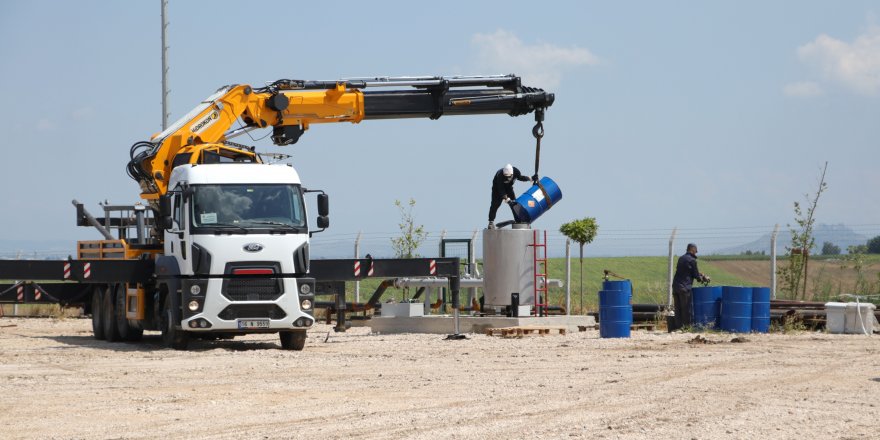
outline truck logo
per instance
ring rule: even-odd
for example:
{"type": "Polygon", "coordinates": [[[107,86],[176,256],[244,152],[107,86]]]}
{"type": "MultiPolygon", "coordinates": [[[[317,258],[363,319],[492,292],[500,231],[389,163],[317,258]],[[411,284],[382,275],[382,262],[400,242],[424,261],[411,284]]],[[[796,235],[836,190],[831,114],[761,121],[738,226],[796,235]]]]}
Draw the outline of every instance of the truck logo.
{"type": "Polygon", "coordinates": [[[257,243],[249,243],[243,246],[243,250],[247,252],[258,252],[260,251],[265,247],[261,244],[257,243]]]}
{"type": "Polygon", "coordinates": [[[211,125],[219,119],[219,113],[215,110],[214,110],[197,122],[190,127],[190,131],[195,134],[199,133],[211,125]]]}

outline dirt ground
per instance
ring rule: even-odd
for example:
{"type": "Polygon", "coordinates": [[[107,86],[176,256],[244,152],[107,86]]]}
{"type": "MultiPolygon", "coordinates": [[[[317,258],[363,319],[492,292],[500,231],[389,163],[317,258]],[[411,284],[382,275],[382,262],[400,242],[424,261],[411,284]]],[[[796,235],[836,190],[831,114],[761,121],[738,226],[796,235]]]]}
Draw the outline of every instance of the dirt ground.
{"type": "Polygon", "coordinates": [[[683,439],[880,438],[880,336],[829,335],[821,333],[747,335],[747,342],[733,343],[731,334],[705,333],[708,343],[691,343],[696,335],[638,331],[629,339],[598,339],[598,331],[508,339],[472,334],[464,341],[447,341],[436,335],[376,335],[361,327],[340,335],[323,326],[311,332],[304,352],[280,351],[276,335],[256,335],[230,341],[196,343],[191,351],[181,352],[160,348],[158,334],[148,334],[142,343],[109,343],[92,339],[89,320],[4,318],[0,320],[0,419],[3,438],[347,438],[378,439],[495,438],[499,439],[618,438],[683,439]]]}

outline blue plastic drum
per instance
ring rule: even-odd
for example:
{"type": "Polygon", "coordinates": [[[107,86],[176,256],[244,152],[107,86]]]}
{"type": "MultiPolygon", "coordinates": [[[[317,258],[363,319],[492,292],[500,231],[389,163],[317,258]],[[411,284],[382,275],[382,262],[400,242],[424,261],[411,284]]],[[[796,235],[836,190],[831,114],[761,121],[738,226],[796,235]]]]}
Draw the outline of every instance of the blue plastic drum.
{"type": "Polygon", "coordinates": [[[548,177],[543,177],[539,180],[539,184],[534,185],[516,199],[513,209],[515,221],[521,223],[532,223],[545,212],[561,200],[562,196],[561,190],[555,182],[548,177]]]}
{"type": "Polygon", "coordinates": [[[600,338],[627,338],[631,336],[630,331],[632,323],[632,313],[631,296],[629,293],[619,290],[604,290],[599,292],[599,316],[600,338]]]}
{"type": "Polygon", "coordinates": [[[628,279],[624,280],[603,280],[602,290],[608,291],[615,290],[621,291],[632,297],[632,287],[631,280],[628,279]]]}
{"type": "Polygon", "coordinates": [[[722,291],[721,320],[721,330],[737,333],[749,333],[751,330],[752,312],[752,293],[753,289],[749,287],[739,287],[723,286],[722,291]]]}
{"type": "Polygon", "coordinates": [[[722,291],[722,286],[715,286],[711,287],[697,287],[692,289],[693,317],[693,323],[695,327],[706,329],[717,329],[720,325],[720,318],[722,291]]]}
{"type": "Polygon", "coordinates": [[[771,289],[768,287],[754,287],[752,295],[752,312],[751,331],[759,333],[768,333],[770,326],[770,305],[771,289]]]}

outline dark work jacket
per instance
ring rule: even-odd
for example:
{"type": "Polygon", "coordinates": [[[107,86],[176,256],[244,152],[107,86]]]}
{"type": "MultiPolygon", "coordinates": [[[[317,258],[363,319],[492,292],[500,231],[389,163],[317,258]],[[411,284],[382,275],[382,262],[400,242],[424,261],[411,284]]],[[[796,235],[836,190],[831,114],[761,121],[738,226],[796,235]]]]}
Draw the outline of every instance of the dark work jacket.
{"type": "Polygon", "coordinates": [[[686,253],[679,258],[673,280],[673,287],[678,290],[691,289],[694,280],[700,280],[702,277],[697,266],[697,257],[689,253],[686,253]]]}
{"type": "Polygon", "coordinates": [[[493,199],[502,199],[505,195],[512,200],[516,199],[513,189],[513,184],[515,180],[524,181],[528,181],[532,180],[528,176],[523,176],[518,168],[513,167],[513,174],[510,176],[504,176],[503,172],[503,168],[498,170],[495,175],[492,182],[492,195],[493,199]]]}

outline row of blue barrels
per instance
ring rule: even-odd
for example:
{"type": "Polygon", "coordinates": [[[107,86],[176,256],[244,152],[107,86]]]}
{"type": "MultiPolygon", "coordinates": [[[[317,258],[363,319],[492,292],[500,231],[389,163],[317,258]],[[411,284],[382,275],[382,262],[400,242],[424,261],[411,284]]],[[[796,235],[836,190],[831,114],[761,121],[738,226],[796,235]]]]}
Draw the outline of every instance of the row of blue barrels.
{"type": "Polygon", "coordinates": [[[695,327],[718,329],[731,332],[742,333],[754,332],[768,333],[770,324],[770,287],[755,287],[715,286],[713,287],[700,287],[694,288],[692,298],[694,323],[695,327]]]}
{"type": "Polygon", "coordinates": [[[603,282],[602,289],[599,293],[599,326],[601,338],[628,338],[631,334],[631,326],[633,321],[632,306],[632,285],[630,280],[607,280],[603,282]]]}

